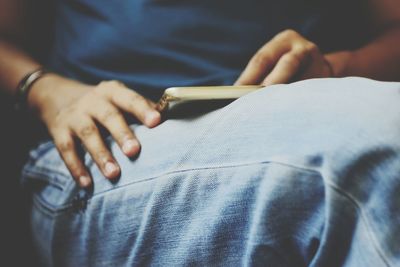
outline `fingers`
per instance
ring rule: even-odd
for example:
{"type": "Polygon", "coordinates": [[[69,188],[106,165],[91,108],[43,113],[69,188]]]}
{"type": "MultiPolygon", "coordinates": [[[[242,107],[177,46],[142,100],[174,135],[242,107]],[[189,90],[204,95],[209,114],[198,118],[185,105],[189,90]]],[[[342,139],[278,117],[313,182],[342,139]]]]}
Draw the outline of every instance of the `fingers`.
{"type": "Polygon", "coordinates": [[[106,128],[114,138],[125,155],[131,157],[135,155],[139,152],[140,148],[140,144],[132,131],[127,124],[123,116],[119,110],[113,106],[107,103],[104,103],[103,108],[100,112],[94,113],[91,115],[106,128]]]}
{"type": "Polygon", "coordinates": [[[290,50],[290,43],[286,42],[286,34],[279,34],[260,49],[251,59],[243,72],[235,83],[235,85],[247,85],[258,84],[262,81],[265,76],[275,65],[283,54],[284,54],[290,50]]]}
{"type": "Polygon", "coordinates": [[[303,37],[299,34],[292,30],[286,30],[275,37],[256,53],[256,55],[252,58],[242,74],[239,78],[236,83],[241,85],[250,84],[261,84],[266,86],[274,84],[287,83],[296,79],[327,77],[331,76],[332,72],[326,61],[316,45],[303,37]]]}
{"type": "Polygon", "coordinates": [[[304,64],[304,61],[307,55],[299,51],[295,51],[290,53],[287,53],[281,57],[276,65],[272,71],[267,76],[261,84],[267,86],[269,85],[285,83],[289,81],[292,77],[296,75],[302,64],[304,64]]]}
{"type": "Polygon", "coordinates": [[[126,155],[131,157],[137,154],[140,150],[140,144],[139,142],[127,124],[122,114],[119,109],[130,113],[148,127],[153,127],[160,123],[161,119],[161,115],[156,109],[156,105],[139,94],[134,91],[129,89],[121,83],[117,81],[109,81],[107,82],[103,82],[99,85],[99,89],[107,98],[110,102],[105,101],[102,105],[102,110],[97,110],[92,112],[92,116],[108,130],[117,142],[122,150],[126,155]]]}
{"type": "Polygon", "coordinates": [[[120,169],[118,165],[112,155],[108,149],[105,145],[102,139],[99,131],[97,127],[93,121],[89,118],[82,118],[81,123],[76,126],[73,130],[74,132],[79,138],[93,159],[104,175],[106,177],[110,179],[116,178],[120,174],[120,169]]]}
{"type": "Polygon", "coordinates": [[[161,115],[156,109],[154,104],[139,94],[134,91],[127,88],[122,84],[117,82],[112,81],[105,84],[106,86],[112,84],[114,91],[111,95],[111,91],[109,91],[109,95],[111,100],[113,104],[125,111],[131,114],[137,118],[145,125],[149,127],[154,127],[160,123],[161,119],[161,115]]]}
{"type": "Polygon", "coordinates": [[[77,136],[85,147],[105,177],[112,179],[117,177],[120,173],[120,169],[113,157],[106,147],[102,140],[98,129],[92,120],[89,117],[81,119],[81,122],[71,129],[72,131],[60,131],[53,134],[54,141],[57,148],[67,167],[75,181],[82,187],[89,187],[92,183],[92,179],[77,152],[76,145],[74,141],[74,136],[77,136]]]}
{"type": "Polygon", "coordinates": [[[86,187],[90,186],[92,182],[91,177],[88,172],[78,155],[74,141],[70,132],[65,132],[64,133],[54,134],[54,142],[58,151],[71,174],[75,181],[82,187],[86,187]]]}
{"type": "Polygon", "coordinates": [[[87,187],[93,182],[81,159],[80,159],[75,146],[75,140],[80,141],[90,155],[105,177],[112,179],[117,178],[121,171],[118,164],[104,142],[97,126],[100,124],[107,129],[118,144],[125,155],[130,157],[136,155],[140,150],[140,146],[139,142],[125,120],[122,111],[129,112],[149,127],[153,127],[160,123],[161,119],[160,113],[155,108],[155,104],[133,91],[128,89],[121,83],[114,81],[101,83],[79,98],[67,99],[67,105],[59,107],[57,113],[52,113],[53,117],[49,116],[47,123],[56,145],[59,152],[71,174],[81,187],[87,187]]]}

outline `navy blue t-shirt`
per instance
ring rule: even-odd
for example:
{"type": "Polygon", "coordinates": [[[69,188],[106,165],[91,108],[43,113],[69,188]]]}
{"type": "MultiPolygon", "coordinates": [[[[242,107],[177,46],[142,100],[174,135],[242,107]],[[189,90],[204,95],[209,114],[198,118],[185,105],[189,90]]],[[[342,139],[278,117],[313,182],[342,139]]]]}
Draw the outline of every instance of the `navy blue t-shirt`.
{"type": "Polygon", "coordinates": [[[103,80],[117,79],[123,82],[147,97],[157,99],[165,88],[172,86],[203,85],[226,85],[234,82],[253,54],[264,44],[280,31],[290,28],[296,30],[319,45],[323,51],[358,47],[365,39],[362,1],[347,0],[156,0],[56,0],[56,17],[54,44],[49,56],[49,67],[62,74],[94,85],[103,80]]]}

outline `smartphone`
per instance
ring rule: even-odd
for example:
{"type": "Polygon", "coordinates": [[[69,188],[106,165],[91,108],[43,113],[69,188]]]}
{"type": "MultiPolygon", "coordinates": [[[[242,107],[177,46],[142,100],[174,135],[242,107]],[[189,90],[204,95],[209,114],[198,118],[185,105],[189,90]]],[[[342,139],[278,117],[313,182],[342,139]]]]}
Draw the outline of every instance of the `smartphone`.
{"type": "Polygon", "coordinates": [[[207,86],[185,87],[173,87],[166,89],[157,104],[157,110],[161,112],[171,109],[175,105],[192,101],[205,100],[223,100],[236,99],[244,95],[264,87],[260,85],[247,85],[245,86],[207,86]]]}

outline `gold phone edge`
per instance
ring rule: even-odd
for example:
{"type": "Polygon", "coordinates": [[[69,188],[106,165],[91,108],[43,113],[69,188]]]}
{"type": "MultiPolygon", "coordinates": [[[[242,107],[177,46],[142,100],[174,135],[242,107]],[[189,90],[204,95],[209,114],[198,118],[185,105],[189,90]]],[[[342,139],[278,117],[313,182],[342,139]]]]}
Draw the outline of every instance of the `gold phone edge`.
{"type": "MultiPolygon", "coordinates": [[[[164,92],[164,93],[156,105],[156,110],[157,110],[161,113],[168,109],[169,103],[172,101],[177,101],[182,99],[176,96],[173,96],[168,92],[164,92]]],[[[244,86],[236,86],[236,88],[240,88],[244,89],[249,88],[260,89],[264,86],[258,85],[246,85],[244,86]]],[[[186,88],[193,88],[200,89],[208,87],[209,86],[202,86],[198,87],[175,87],[167,88],[167,90],[170,89],[180,88],[178,89],[186,88]]],[[[219,88],[231,88],[234,86],[212,86],[210,87],[219,88]]]]}
{"type": "Polygon", "coordinates": [[[160,112],[161,112],[165,111],[168,107],[170,101],[179,100],[179,98],[171,96],[171,95],[164,93],[162,97],[160,99],[156,105],[156,110],[160,112]]]}

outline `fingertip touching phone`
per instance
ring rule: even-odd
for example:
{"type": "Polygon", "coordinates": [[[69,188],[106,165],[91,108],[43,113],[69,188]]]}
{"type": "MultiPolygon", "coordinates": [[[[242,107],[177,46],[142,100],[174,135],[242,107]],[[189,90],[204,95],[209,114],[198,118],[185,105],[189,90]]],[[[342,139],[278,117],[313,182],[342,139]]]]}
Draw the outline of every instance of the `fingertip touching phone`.
{"type": "Polygon", "coordinates": [[[218,100],[227,100],[231,99],[233,100],[259,89],[263,88],[265,86],[257,85],[248,85],[244,86],[206,86],[184,87],[171,87],[166,89],[157,104],[157,110],[161,112],[165,112],[171,109],[176,105],[193,101],[218,100]]]}

